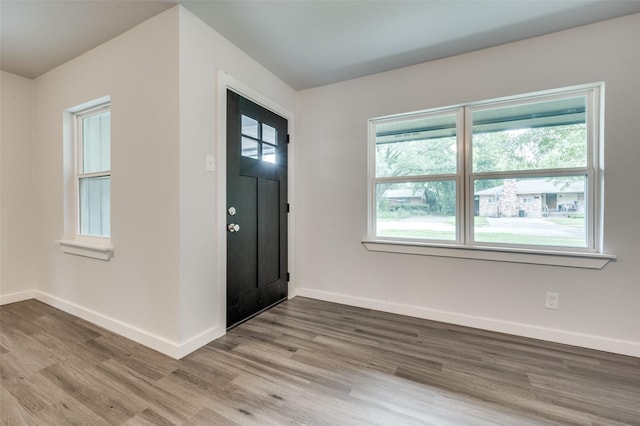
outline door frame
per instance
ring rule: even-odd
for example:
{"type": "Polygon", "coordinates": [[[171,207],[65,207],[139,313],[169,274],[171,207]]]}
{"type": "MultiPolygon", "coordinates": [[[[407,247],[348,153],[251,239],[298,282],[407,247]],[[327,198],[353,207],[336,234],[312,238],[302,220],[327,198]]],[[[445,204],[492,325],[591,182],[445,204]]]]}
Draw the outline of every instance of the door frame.
{"type": "MultiPolygon", "coordinates": [[[[216,229],[215,233],[217,253],[215,257],[217,294],[218,300],[214,303],[217,309],[218,327],[226,333],[227,298],[227,233],[226,229],[227,219],[226,169],[227,159],[226,145],[227,89],[231,90],[259,105],[287,119],[288,123],[288,132],[291,141],[295,140],[294,136],[295,122],[294,113],[279,104],[271,99],[231,76],[222,70],[218,70],[216,95],[217,99],[215,160],[216,170],[216,229]]],[[[295,297],[295,287],[293,279],[295,275],[294,266],[294,228],[295,210],[292,208],[288,216],[288,268],[292,278],[288,284],[288,299],[295,297]]],[[[294,169],[293,165],[295,160],[293,142],[288,147],[287,183],[288,187],[288,203],[294,206],[294,169]]]]}

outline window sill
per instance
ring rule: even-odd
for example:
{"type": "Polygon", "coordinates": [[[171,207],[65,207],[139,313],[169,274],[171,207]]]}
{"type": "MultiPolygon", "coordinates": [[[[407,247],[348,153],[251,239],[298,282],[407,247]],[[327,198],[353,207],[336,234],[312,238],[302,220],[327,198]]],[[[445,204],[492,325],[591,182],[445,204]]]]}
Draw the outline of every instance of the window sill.
{"type": "Polygon", "coordinates": [[[58,240],[56,241],[60,246],[61,251],[65,253],[87,257],[105,261],[109,261],[113,255],[113,247],[110,245],[102,245],[83,242],[72,240],[58,240]]]}
{"type": "Polygon", "coordinates": [[[456,258],[517,263],[558,266],[591,269],[603,269],[610,261],[615,261],[616,257],[612,255],[593,253],[570,252],[558,253],[558,252],[523,250],[471,247],[452,245],[427,245],[406,242],[371,240],[363,240],[362,243],[368,251],[456,258]]]}

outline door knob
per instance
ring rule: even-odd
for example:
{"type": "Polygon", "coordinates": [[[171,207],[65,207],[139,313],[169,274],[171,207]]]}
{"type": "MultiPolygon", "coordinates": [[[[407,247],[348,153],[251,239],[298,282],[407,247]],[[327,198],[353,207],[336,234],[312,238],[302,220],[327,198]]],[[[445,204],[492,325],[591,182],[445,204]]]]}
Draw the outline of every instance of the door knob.
{"type": "Polygon", "coordinates": [[[240,230],[240,226],[237,224],[230,223],[229,225],[228,223],[228,231],[232,233],[237,232],[240,230]]]}
{"type": "Polygon", "coordinates": [[[230,216],[234,216],[237,212],[236,208],[232,206],[228,208],[228,213],[230,216]]]}

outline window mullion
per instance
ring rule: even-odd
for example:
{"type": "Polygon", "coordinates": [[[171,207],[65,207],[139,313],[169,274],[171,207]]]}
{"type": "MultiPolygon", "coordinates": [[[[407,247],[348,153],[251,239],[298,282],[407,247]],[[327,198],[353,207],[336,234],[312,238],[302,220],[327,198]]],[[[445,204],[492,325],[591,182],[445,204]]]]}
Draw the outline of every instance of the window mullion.
{"type": "Polygon", "coordinates": [[[110,171],[106,170],[108,171],[105,171],[89,173],[78,174],[78,179],[90,178],[105,177],[110,177],[111,175],[110,171]]]}
{"type": "Polygon", "coordinates": [[[582,175],[586,175],[590,172],[590,168],[583,167],[579,168],[571,168],[534,170],[514,171],[486,172],[468,173],[472,180],[479,179],[507,179],[520,178],[553,177],[573,176],[582,175]]]}
{"type": "Polygon", "coordinates": [[[597,187],[599,184],[594,177],[597,173],[593,171],[589,171],[587,174],[587,179],[585,191],[585,206],[587,206],[586,212],[587,216],[586,226],[587,234],[586,233],[587,248],[596,251],[601,251],[603,247],[598,247],[598,242],[602,240],[598,234],[599,230],[599,224],[597,221],[598,216],[597,213],[599,206],[596,195],[598,192],[597,187]]]}
{"type": "Polygon", "coordinates": [[[82,125],[82,116],[78,114],[79,115],[75,115],[74,126],[75,133],[74,136],[74,194],[74,227],[76,238],[80,233],[80,182],[81,176],[84,171],[82,158],[83,160],[82,125]]]}
{"type": "Polygon", "coordinates": [[[587,127],[587,155],[590,171],[587,188],[584,196],[589,198],[587,206],[589,207],[589,219],[587,223],[588,230],[587,237],[588,246],[591,250],[603,252],[603,248],[602,223],[603,217],[597,213],[602,211],[602,202],[603,204],[601,174],[603,145],[599,142],[603,136],[601,133],[601,119],[603,119],[603,112],[604,108],[601,108],[601,92],[599,88],[596,88],[587,94],[587,117],[590,119],[591,125],[587,127]]]}
{"type": "Polygon", "coordinates": [[[378,177],[374,179],[374,183],[401,183],[428,182],[434,182],[448,180],[458,180],[458,174],[443,174],[441,175],[427,175],[405,176],[382,177],[378,177]]]}
{"type": "Polygon", "coordinates": [[[457,195],[457,238],[459,243],[464,245],[468,244],[468,232],[470,224],[469,220],[474,216],[469,213],[469,191],[470,193],[467,175],[469,170],[470,160],[470,134],[468,134],[468,107],[463,107],[458,109],[458,127],[457,131],[458,139],[458,171],[457,184],[459,189],[457,195]]]}

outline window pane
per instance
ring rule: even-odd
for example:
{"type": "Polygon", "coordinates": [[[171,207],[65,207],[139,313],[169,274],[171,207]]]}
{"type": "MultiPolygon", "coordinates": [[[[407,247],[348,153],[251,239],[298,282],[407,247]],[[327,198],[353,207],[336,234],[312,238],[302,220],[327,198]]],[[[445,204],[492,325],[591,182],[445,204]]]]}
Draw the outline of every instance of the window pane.
{"type": "Polygon", "coordinates": [[[257,139],[259,138],[258,125],[257,121],[242,114],[241,118],[242,134],[253,138],[257,139]]]}
{"type": "Polygon", "coordinates": [[[474,239],[478,242],[529,245],[583,247],[587,245],[586,236],[587,223],[585,203],[586,176],[581,176],[533,178],[523,179],[492,179],[474,180],[474,239]]]}
{"type": "Polygon", "coordinates": [[[79,184],[79,233],[83,235],[105,237],[110,237],[110,177],[96,177],[92,178],[81,178],[79,184]]]}
{"type": "Polygon", "coordinates": [[[262,160],[266,162],[272,163],[276,164],[276,147],[265,143],[263,143],[262,146],[262,160]]]}
{"type": "Polygon", "coordinates": [[[402,183],[398,184],[378,183],[376,187],[376,234],[380,237],[439,240],[456,240],[456,194],[455,181],[438,181],[436,182],[402,183]]]}
{"type": "Polygon", "coordinates": [[[259,159],[259,154],[258,149],[259,143],[255,140],[243,137],[242,140],[242,156],[257,159],[259,159]]]}
{"type": "Polygon", "coordinates": [[[452,174],[457,172],[457,165],[456,114],[447,114],[417,118],[375,125],[376,139],[376,177],[429,175],[438,174],[452,174]]]}
{"type": "Polygon", "coordinates": [[[277,145],[277,133],[276,129],[272,127],[265,124],[262,124],[262,139],[263,141],[273,145],[277,145]]]}
{"type": "Polygon", "coordinates": [[[473,112],[473,129],[472,146],[473,172],[509,171],[580,167],[587,167],[587,143],[585,98],[581,97],[523,104],[489,109],[477,110],[473,112]]]}
{"type": "Polygon", "coordinates": [[[92,173],[110,170],[110,112],[103,113],[87,117],[82,119],[82,151],[83,157],[82,159],[83,173],[92,173]]]}

